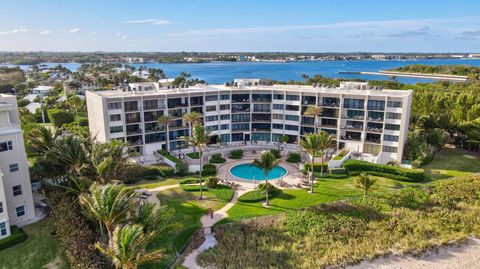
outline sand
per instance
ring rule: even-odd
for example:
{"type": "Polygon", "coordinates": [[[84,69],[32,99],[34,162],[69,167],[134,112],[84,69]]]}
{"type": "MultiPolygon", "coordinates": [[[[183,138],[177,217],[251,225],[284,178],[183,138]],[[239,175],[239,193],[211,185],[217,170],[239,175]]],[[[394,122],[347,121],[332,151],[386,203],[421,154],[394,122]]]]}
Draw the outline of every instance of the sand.
{"type": "Polygon", "coordinates": [[[389,256],[373,260],[374,261],[365,261],[360,264],[346,267],[348,269],[480,269],[480,239],[472,239],[467,240],[464,244],[441,247],[436,250],[429,251],[418,257],[408,256],[399,257],[397,256],[389,256]]]}

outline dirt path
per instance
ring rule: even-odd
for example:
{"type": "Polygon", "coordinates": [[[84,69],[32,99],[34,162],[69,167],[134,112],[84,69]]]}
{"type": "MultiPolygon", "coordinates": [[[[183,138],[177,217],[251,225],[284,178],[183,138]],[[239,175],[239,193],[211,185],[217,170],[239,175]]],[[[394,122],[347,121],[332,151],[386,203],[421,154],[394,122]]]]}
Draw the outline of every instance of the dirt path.
{"type": "Polygon", "coordinates": [[[444,247],[439,248],[438,251],[430,251],[418,257],[409,256],[399,257],[391,256],[370,261],[365,261],[358,265],[346,267],[346,269],[476,269],[480,268],[480,239],[473,239],[473,238],[466,241],[466,243],[461,245],[444,247]]]}

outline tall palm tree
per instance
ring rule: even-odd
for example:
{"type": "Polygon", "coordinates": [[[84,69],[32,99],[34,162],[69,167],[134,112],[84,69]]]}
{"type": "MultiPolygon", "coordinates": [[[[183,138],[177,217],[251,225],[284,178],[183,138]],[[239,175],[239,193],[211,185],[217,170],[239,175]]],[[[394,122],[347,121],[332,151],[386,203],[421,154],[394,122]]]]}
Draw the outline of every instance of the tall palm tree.
{"type": "Polygon", "coordinates": [[[310,133],[305,135],[300,139],[299,143],[300,147],[304,149],[306,151],[310,158],[310,170],[309,175],[311,182],[311,188],[310,192],[313,193],[314,191],[314,159],[320,148],[320,143],[319,134],[315,133],[310,133]]]}
{"type": "Polygon", "coordinates": [[[319,150],[318,150],[321,156],[321,176],[323,176],[323,168],[324,158],[324,154],[326,150],[333,147],[334,145],[334,137],[330,134],[324,131],[320,131],[318,134],[319,138],[318,137],[319,143],[319,150]]]}
{"type": "Polygon", "coordinates": [[[169,149],[169,124],[172,120],[172,117],[168,115],[161,115],[157,120],[157,122],[165,127],[166,133],[166,141],[167,149],[169,149]]]}
{"type": "Polygon", "coordinates": [[[115,268],[122,269],[136,269],[140,265],[147,262],[156,260],[162,256],[161,251],[158,250],[150,252],[146,252],[146,248],[154,235],[154,233],[144,233],[143,226],[138,224],[134,224],[132,225],[128,224],[124,226],[117,225],[112,234],[111,241],[107,247],[103,246],[99,243],[95,245],[98,250],[107,256],[111,258],[115,268]]]}
{"type": "Polygon", "coordinates": [[[136,194],[133,190],[125,188],[119,184],[112,184],[100,185],[94,182],[90,187],[90,193],[82,193],[79,198],[80,203],[94,219],[99,220],[101,234],[104,235],[103,226],[104,225],[108,232],[109,238],[112,238],[112,234],[115,226],[126,221],[128,214],[135,204],[134,202],[136,194]]]}
{"type": "Polygon", "coordinates": [[[358,188],[363,191],[363,202],[365,202],[365,199],[367,194],[375,184],[376,182],[376,180],[371,178],[370,177],[367,173],[361,173],[353,182],[355,187],[358,188]]]}
{"type": "MultiPolygon", "coordinates": [[[[189,130],[191,134],[192,132],[192,125],[199,124],[201,124],[201,119],[202,115],[199,113],[195,111],[191,111],[193,112],[185,113],[182,117],[183,121],[187,123],[189,126],[189,130]]],[[[195,151],[195,147],[193,147],[194,153],[195,151]]]]}
{"type": "Polygon", "coordinates": [[[26,133],[26,150],[30,157],[31,156],[38,157],[42,156],[52,147],[54,142],[57,138],[59,136],[60,132],[56,130],[53,130],[44,126],[39,125],[31,129],[26,133]]]}
{"type": "Polygon", "coordinates": [[[202,177],[202,173],[203,165],[202,167],[203,159],[203,151],[204,149],[210,141],[210,132],[206,131],[205,127],[202,125],[198,124],[194,124],[191,136],[184,136],[180,137],[180,140],[186,142],[190,145],[197,148],[199,152],[199,159],[200,169],[199,173],[200,189],[200,200],[203,199],[202,177]]]}
{"type": "Polygon", "coordinates": [[[263,151],[259,159],[258,158],[254,159],[252,165],[256,166],[264,171],[265,181],[265,197],[266,195],[265,205],[268,206],[269,204],[268,194],[269,190],[268,183],[268,175],[271,170],[280,163],[280,160],[277,160],[271,151],[263,151]]]}
{"type": "Polygon", "coordinates": [[[319,106],[310,106],[304,111],[304,115],[314,117],[314,132],[317,132],[317,118],[321,115],[323,111],[323,107],[319,106]]]}

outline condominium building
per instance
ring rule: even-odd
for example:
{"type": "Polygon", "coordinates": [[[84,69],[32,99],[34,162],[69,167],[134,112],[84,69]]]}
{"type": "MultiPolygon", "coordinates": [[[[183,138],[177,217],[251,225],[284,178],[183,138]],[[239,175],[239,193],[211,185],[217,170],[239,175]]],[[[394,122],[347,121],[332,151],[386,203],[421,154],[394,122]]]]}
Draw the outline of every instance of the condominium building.
{"type": "Polygon", "coordinates": [[[238,79],[233,83],[222,85],[201,85],[185,88],[162,87],[155,83],[131,83],[125,90],[90,92],[86,93],[90,131],[99,141],[106,142],[115,138],[128,143],[142,155],[151,155],[159,149],[175,150],[182,147],[181,136],[188,136],[190,131],[182,116],[188,112],[195,111],[203,115],[203,123],[212,134],[212,142],[230,143],[248,141],[265,143],[282,141],[282,137],[287,137],[289,143],[296,143],[301,135],[313,132],[315,127],[335,136],[337,149],[347,148],[355,152],[371,154],[373,162],[384,163],[393,160],[400,162],[407,137],[412,92],[408,90],[388,90],[377,88],[370,88],[367,83],[351,82],[342,82],[339,87],[287,85],[263,85],[259,79],[238,79]],[[323,106],[323,112],[314,123],[314,117],[303,115],[308,106],[323,106]],[[156,120],[163,115],[169,115],[171,119],[167,127],[156,120]]]}
{"type": "Polygon", "coordinates": [[[19,115],[16,97],[10,95],[0,94],[0,239],[10,235],[10,225],[17,225],[21,226],[35,219],[35,212],[32,194],[29,172],[22,131],[20,127],[19,115]]]}

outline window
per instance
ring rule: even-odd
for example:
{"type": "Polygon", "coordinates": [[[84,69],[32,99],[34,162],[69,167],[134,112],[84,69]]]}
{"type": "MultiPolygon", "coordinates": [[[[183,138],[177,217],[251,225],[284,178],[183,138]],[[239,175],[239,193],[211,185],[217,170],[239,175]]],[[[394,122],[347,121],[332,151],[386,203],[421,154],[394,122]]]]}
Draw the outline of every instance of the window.
{"type": "Polygon", "coordinates": [[[402,114],[398,113],[387,112],[386,114],[386,118],[389,119],[401,119],[401,115],[402,114]]]}
{"type": "Polygon", "coordinates": [[[273,123],[272,126],[273,129],[283,129],[283,124],[277,124],[273,123]]]}
{"type": "Polygon", "coordinates": [[[399,131],[400,129],[400,125],[392,124],[385,124],[385,128],[386,130],[390,130],[399,131]]]}
{"type": "Polygon", "coordinates": [[[121,121],[121,115],[119,114],[113,114],[115,115],[110,115],[110,121],[121,121]]]}
{"type": "Polygon", "coordinates": [[[385,152],[389,152],[396,153],[397,151],[397,147],[387,146],[383,146],[383,151],[385,152]]]}
{"type": "Polygon", "coordinates": [[[250,130],[250,124],[248,123],[238,123],[236,124],[232,124],[231,128],[233,130],[231,131],[244,130],[250,130]]]}
{"type": "Polygon", "coordinates": [[[220,120],[229,120],[230,119],[230,115],[228,114],[222,114],[224,115],[220,115],[220,120]]]}
{"type": "Polygon", "coordinates": [[[4,209],[3,211],[3,204],[4,203],[0,202],[0,213],[3,213],[4,209]]]}
{"type": "Polygon", "coordinates": [[[225,95],[220,95],[220,100],[230,100],[230,95],[224,94],[225,95]]]}
{"type": "Polygon", "coordinates": [[[364,100],[362,99],[355,99],[345,98],[344,101],[344,108],[360,109],[364,109],[364,100]]]}
{"type": "Polygon", "coordinates": [[[274,94],[273,97],[273,99],[278,100],[284,100],[284,95],[282,94],[274,94]]]}
{"type": "Polygon", "coordinates": [[[206,126],[205,129],[207,132],[216,131],[218,130],[218,125],[213,125],[215,126],[206,126]]]}
{"type": "Polygon", "coordinates": [[[220,137],[222,142],[230,142],[230,134],[221,134],[220,137]]]}
{"type": "Polygon", "coordinates": [[[299,119],[299,116],[295,115],[285,115],[285,120],[296,121],[300,120],[299,119]]]}
{"type": "Polygon", "coordinates": [[[15,172],[19,170],[19,167],[17,163],[13,164],[10,164],[9,167],[10,172],[15,172]]]}
{"type": "Polygon", "coordinates": [[[295,105],[286,105],[285,108],[286,110],[293,111],[299,111],[299,106],[295,105]]]}
{"type": "Polygon", "coordinates": [[[284,105],[282,104],[273,104],[273,109],[280,110],[284,110],[284,105]]]}
{"type": "Polygon", "coordinates": [[[137,111],[138,109],[138,102],[136,101],[128,101],[124,102],[125,107],[125,111],[137,111]]]}
{"type": "Polygon", "coordinates": [[[284,119],[284,115],[282,114],[273,114],[272,117],[273,119],[282,120],[284,119]]]}
{"type": "Polygon", "coordinates": [[[0,145],[0,152],[6,151],[13,150],[13,146],[12,141],[8,141],[4,142],[1,142],[0,145]]]}
{"type": "Polygon", "coordinates": [[[389,141],[398,142],[398,136],[390,135],[384,135],[384,141],[389,141]]]}
{"type": "Polygon", "coordinates": [[[229,110],[230,109],[230,105],[228,104],[223,104],[225,105],[220,105],[220,110],[229,110]]]}
{"type": "Polygon", "coordinates": [[[206,111],[208,112],[217,110],[216,109],[216,105],[212,105],[214,106],[206,106],[206,111]]]}
{"type": "Polygon", "coordinates": [[[205,97],[205,101],[217,101],[218,99],[218,95],[209,95],[205,97]]]}
{"type": "Polygon", "coordinates": [[[293,101],[298,101],[300,100],[300,96],[298,95],[288,95],[287,93],[286,98],[286,100],[293,101]]]}
{"type": "Polygon", "coordinates": [[[21,185],[15,185],[17,186],[13,186],[12,191],[13,189],[13,195],[15,196],[22,195],[22,190],[21,185]]]}
{"type": "Polygon", "coordinates": [[[1,222],[3,223],[0,223],[0,236],[5,236],[7,233],[7,226],[5,222],[1,222]]]}
{"type": "Polygon", "coordinates": [[[368,110],[384,110],[385,108],[385,101],[375,100],[369,100],[368,103],[368,110]]]}
{"type": "Polygon", "coordinates": [[[216,115],[214,116],[206,116],[205,119],[206,122],[216,121],[218,120],[218,116],[216,115]]]}
{"type": "Polygon", "coordinates": [[[388,107],[397,108],[401,108],[402,106],[402,102],[400,101],[388,101],[387,105],[388,107]]]}
{"type": "Polygon", "coordinates": [[[108,103],[108,110],[121,109],[122,107],[121,102],[117,102],[113,103],[108,103]]]}
{"type": "Polygon", "coordinates": [[[254,104],[254,112],[270,112],[270,104],[254,104]]]}
{"type": "Polygon", "coordinates": [[[143,105],[144,103],[144,109],[157,109],[158,107],[158,101],[156,100],[144,100],[143,105]]]}
{"type": "Polygon", "coordinates": [[[250,122],[250,114],[233,114],[232,117],[232,122],[250,122]]]}
{"type": "Polygon", "coordinates": [[[291,125],[285,125],[285,130],[297,131],[299,130],[299,126],[291,125]]]}
{"type": "Polygon", "coordinates": [[[220,124],[220,129],[223,130],[228,130],[229,128],[229,124],[222,124],[221,126],[220,124]]]}
{"type": "Polygon", "coordinates": [[[16,216],[19,217],[24,216],[25,214],[25,208],[24,206],[20,206],[15,208],[16,212],[16,216]]]}
{"type": "Polygon", "coordinates": [[[112,126],[114,127],[110,127],[110,133],[116,133],[123,132],[123,126],[112,126]]]}

